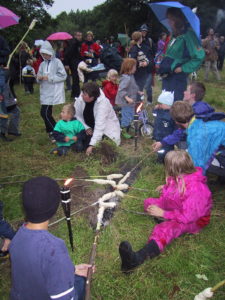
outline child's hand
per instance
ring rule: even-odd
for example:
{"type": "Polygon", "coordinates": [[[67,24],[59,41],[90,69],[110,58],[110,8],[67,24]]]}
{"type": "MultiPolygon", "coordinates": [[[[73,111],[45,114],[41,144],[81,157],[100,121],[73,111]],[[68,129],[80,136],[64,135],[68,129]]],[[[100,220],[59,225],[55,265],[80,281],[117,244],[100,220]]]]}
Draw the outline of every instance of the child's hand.
{"type": "Polygon", "coordinates": [[[156,142],[152,144],[152,148],[153,152],[156,152],[161,149],[162,145],[162,143],[160,142],[156,142]]]}
{"type": "Polygon", "coordinates": [[[161,193],[163,189],[164,185],[161,185],[157,187],[156,190],[158,193],[161,193]]]}
{"type": "Polygon", "coordinates": [[[87,277],[88,269],[91,268],[92,268],[92,271],[94,274],[95,270],[95,266],[93,266],[89,264],[78,264],[80,265],[76,265],[75,268],[75,274],[80,276],[87,277]]]}
{"type": "Polygon", "coordinates": [[[38,76],[37,79],[41,81],[42,79],[43,81],[43,76],[38,76]]]}
{"type": "Polygon", "coordinates": [[[152,216],[159,217],[163,217],[164,213],[164,210],[159,207],[155,205],[150,205],[147,209],[147,213],[152,216]]]}
{"type": "Polygon", "coordinates": [[[72,139],[75,143],[78,139],[77,136],[73,136],[72,139]]]}
{"type": "Polygon", "coordinates": [[[127,103],[131,104],[134,103],[134,100],[128,96],[125,96],[125,101],[126,99],[127,103]]]}
{"type": "Polygon", "coordinates": [[[70,141],[70,137],[66,136],[64,139],[65,142],[69,142],[70,141]]]}
{"type": "Polygon", "coordinates": [[[42,80],[47,81],[48,80],[48,76],[44,76],[43,75],[42,80]]]}

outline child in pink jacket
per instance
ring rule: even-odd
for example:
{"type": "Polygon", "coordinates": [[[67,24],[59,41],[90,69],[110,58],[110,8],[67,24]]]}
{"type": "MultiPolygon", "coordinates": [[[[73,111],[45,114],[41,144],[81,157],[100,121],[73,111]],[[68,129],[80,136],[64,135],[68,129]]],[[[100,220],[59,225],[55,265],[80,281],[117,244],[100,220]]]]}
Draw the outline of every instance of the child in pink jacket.
{"type": "Polygon", "coordinates": [[[210,213],[212,205],[212,200],[211,193],[206,183],[206,177],[202,175],[202,171],[200,167],[195,168],[189,154],[183,150],[169,151],[165,158],[165,162],[166,184],[160,188],[161,192],[160,198],[148,198],[144,200],[144,209],[149,215],[158,218],[163,218],[163,221],[155,226],[149,237],[147,245],[138,251],[134,252],[129,242],[125,241],[120,243],[119,250],[122,262],[121,269],[126,272],[136,267],[144,262],[148,258],[152,258],[160,254],[169,243],[174,239],[185,233],[189,233],[193,234],[197,233],[210,222],[210,213]]]}

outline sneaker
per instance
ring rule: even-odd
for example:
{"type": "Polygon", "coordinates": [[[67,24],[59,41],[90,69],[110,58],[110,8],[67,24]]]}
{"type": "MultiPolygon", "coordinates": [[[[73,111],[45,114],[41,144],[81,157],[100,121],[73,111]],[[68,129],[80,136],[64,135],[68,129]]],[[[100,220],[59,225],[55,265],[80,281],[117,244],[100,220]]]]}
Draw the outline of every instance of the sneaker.
{"type": "Polygon", "coordinates": [[[9,142],[13,141],[13,140],[7,137],[6,137],[4,133],[0,133],[0,138],[5,142],[9,142]]]}
{"type": "Polygon", "coordinates": [[[50,153],[51,154],[58,155],[58,151],[56,147],[55,149],[51,150],[50,153]]]}
{"type": "Polygon", "coordinates": [[[49,138],[52,143],[56,143],[56,141],[54,137],[52,132],[49,133],[49,138]]]}

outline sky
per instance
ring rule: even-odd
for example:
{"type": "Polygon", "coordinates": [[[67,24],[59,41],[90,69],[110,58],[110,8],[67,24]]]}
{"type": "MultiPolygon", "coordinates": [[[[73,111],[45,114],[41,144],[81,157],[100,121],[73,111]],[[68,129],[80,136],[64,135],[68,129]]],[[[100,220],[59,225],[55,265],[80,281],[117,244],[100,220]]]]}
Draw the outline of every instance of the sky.
{"type": "Polygon", "coordinates": [[[91,10],[96,6],[101,4],[105,2],[107,0],[54,0],[54,2],[53,6],[49,9],[47,9],[48,13],[53,17],[55,17],[62,12],[65,11],[68,13],[72,10],[76,11],[77,9],[82,10],[91,10]]]}

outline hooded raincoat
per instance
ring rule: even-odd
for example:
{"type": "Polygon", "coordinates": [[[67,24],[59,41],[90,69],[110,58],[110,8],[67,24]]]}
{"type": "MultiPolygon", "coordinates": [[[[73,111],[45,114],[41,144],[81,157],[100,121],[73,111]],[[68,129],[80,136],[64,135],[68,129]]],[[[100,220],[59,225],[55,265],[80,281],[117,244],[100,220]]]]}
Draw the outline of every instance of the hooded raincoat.
{"type": "Polygon", "coordinates": [[[208,166],[209,166],[214,154],[218,150],[220,146],[225,146],[225,122],[221,121],[211,121],[205,122],[201,119],[197,119],[193,118],[191,121],[187,130],[187,137],[188,151],[193,161],[195,166],[198,166],[202,168],[205,173],[208,166]]]}
{"type": "Polygon", "coordinates": [[[162,251],[166,245],[170,243],[174,239],[185,233],[189,233],[194,234],[199,232],[204,227],[209,224],[212,205],[212,196],[206,182],[206,177],[202,175],[202,169],[197,167],[194,173],[185,175],[179,180],[178,184],[173,177],[169,177],[167,184],[164,185],[160,198],[149,198],[144,200],[144,208],[146,211],[149,205],[156,205],[163,209],[164,213],[163,217],[165,221],[155,226],[148,240],[155,240],[159,247],[160,251],[162,251]],[[185,185],[185,189],[183,193],[179,190],[178,186],[182,186],[183,182],[185,185]]]}
{"type": "Polygon", "coordinates": [[[41,105],[52,105],[61,104],[65,102],[65,97],[64,82],[67,76],[65,69],[61,61],[55,57],[54,51],[51,45],[48,41],[45,41],[40,50],[40,54],[44,53],[52,56],[49,60],[44,59],[44,60],[40,65],[37,77],[42,76],[48,76],[48,80],[43,80],[41,81],[37,79],[37,82],[40,83],[40,99],[41,105]]]}

